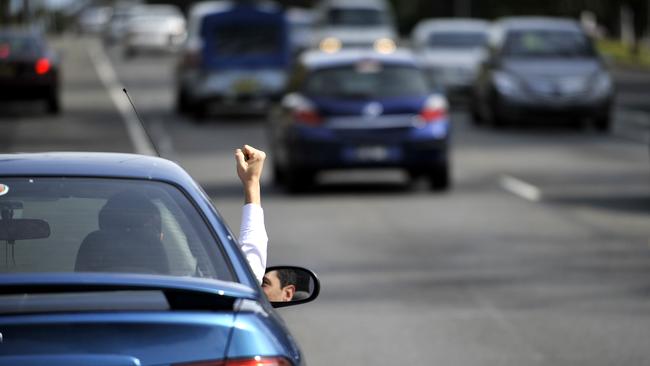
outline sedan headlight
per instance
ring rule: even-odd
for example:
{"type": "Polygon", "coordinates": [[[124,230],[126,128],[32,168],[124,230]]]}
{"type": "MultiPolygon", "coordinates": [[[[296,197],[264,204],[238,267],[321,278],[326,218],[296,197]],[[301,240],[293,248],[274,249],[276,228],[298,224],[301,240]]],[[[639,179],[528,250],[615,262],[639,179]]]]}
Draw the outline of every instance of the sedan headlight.
{"type": "Polygon", "coordinates": [[[513,95],[521,92],[521,86],[519,80],[514,76],[505,72],[500,71],[493,74],[493,78],[494,84],[499,93],[506,95],[513,95]]]}
{"type": "Polygon", "coordinates": [[[599,72],[592,78],[592,94],[599,97],[611,95],[613,88],[613,83],[611,78],[609,74],[605,72],[599,72]]]}

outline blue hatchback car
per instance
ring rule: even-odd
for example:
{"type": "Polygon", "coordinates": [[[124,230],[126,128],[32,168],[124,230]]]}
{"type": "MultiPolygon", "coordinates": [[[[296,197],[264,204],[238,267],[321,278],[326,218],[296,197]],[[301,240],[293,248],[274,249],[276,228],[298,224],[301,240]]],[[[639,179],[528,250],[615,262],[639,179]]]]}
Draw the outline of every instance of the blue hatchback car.
{"type": "Polygon", "coordinates": [[[369,168],[404,168],[413,178],[425,176],[434,190],[444,190],[450,185],[449,146],[450,124],[447,101],[444,95],[434,90],[427,82],[427,76],[408,50],[398,50],[382,53],[370,50],[344,50],[336,53],[310,51],[301,56],[291,75],[285,95],[280,104],[269,115],[275,178],[290,189],[299,189],[311,183],[318,171],[330,169],[369,168]]]}
{"type": "Polygon", "coordinates": [[[163,159],[138,155],[105,153],[0,154],[0,365],[90,365],[277,366],[296,366],[304,363],[299,349],[273,308],[312,301],[319,293],[319,283],[313,272],[297,267],[281,268],[292,271],[297,294],[292,301],[272,304],[265,297],[233,235],[200,187],[178,165],[163,159]]]}

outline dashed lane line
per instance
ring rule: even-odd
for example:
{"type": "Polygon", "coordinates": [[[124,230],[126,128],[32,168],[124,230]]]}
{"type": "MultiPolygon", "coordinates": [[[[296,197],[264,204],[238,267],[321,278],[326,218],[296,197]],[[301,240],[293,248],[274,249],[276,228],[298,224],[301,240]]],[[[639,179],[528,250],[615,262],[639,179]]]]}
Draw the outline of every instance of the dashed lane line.
{"type": "Polygon", "coordinates": [[[542,193],[540,189],[531,184],[519,179],[509,175],[502,175],[500,181],[500,186],[505,190],[527,200],[534,202],[539,202],[542,198],[542,193]]]}

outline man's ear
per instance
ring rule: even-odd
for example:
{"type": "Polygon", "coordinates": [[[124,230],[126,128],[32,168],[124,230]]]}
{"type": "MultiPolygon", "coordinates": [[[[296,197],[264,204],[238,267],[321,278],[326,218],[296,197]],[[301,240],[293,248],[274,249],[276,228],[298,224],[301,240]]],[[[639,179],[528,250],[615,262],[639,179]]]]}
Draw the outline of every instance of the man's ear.
{"type": "Polygon", "coordinates": [[[288,285],[282,288],[283,297],[287,300],[285,301],[290,301],[292,300],[296,290],[295,287],[295,285],[288,285]]]}

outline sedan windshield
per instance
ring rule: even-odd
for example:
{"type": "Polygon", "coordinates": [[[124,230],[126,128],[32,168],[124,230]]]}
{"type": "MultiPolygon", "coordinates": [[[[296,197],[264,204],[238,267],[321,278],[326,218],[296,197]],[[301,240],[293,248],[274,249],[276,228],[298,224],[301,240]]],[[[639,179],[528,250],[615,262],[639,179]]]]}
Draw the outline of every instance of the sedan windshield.
{"type": "Polygon", "coordinates": [[[485,46],[487,39],[487,34],[480,32],[442,32],[435,32],[430,35],[428,45],[432,48],[476,48],[485,46]]]}
{"type": "Polygon", "coordinates": [[[344,9],[331,9],[328,14],[328,24],[334,26],[378,26],[387,24],[388,20],[383,12],[377,9],[351,8],[346,8],[344,9]]]}
{"type": "Polygon", "coordinates": [[[305,89],[307,95],[318,96],[365,99],[369,98],[426,95],[430,90],[420,69],[411,66],[393,65],[386,65],[370,62],[350,66],[342,66],[318,70],[308,77],[305,89]]]}
{"type": "Polygon", "coordinates": [[[140,273],[214,278],[231,281],[233,276],[220,244],[196,209],[181,191],[165,183],[135,180],[76,178],[0,178],[0,273],[51,272],[85,272],[140,273]]]}
{"type": "Polygon", "coordinates": [[[595,57],[595,52],[591,43],[585,35],[579,32],[575,31],[541,30],[522,30],[508,33],[503,52],[503,56],[522,57],[595,57]]]}

